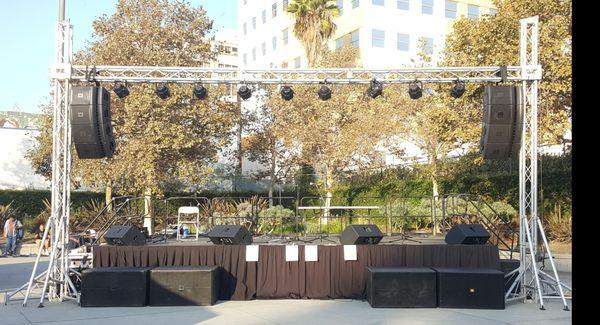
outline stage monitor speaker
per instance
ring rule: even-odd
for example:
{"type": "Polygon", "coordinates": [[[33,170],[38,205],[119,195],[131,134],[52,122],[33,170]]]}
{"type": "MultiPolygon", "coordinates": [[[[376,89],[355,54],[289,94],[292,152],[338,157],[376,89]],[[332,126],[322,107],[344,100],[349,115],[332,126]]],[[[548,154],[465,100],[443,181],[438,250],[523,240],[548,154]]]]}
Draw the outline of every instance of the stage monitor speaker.
{"type": "Polygon", "coordinates": [[[149,268],[133,268],[111,267],[109,268],[95,268],[83,270],[81,280],[81,292],[80,303],[82,307],[139,307],[146,306],[147,302],[148,272],[149,268]]]}
{"type": "Polygon", "coordinates": [[[194,305],[207,306],[214,305],[218,299],[219,293],[220,266],[165,266],[152,269],[149,274],[149,306],[179,306],[194,305]]]}
{"type": "Polygon", "coordinates": [[[367,293],[366,298],[372,307],[398,307],[435,308],[437,305],[437,287],[436,272],[430,268],[390,267],[368,267],[367,281],[366,286],[367,293]]]}
{"type": "Polygon", "coordinates": [[[347,226],[341,234],[340,239],[341,244],[346,245],[375,244],[377,244],[383,239],[383,234],[377,226],[373,224],[369,224],[367,225],[351,225],[347,226]]]}
{"type": "Polygon", "coordinates": [[[253,240],[252,236],[249,232],[244,226],[238,225],[215,225],[207,235],[214,244],[225,244],[229,245],[246,244],[251,244],[253,240]]]}
{"type": "Polygon", "coordinates": [[[482,128],[482,134],[480,140],[480,150],[484,158],[489,159],[506,159],[518,157],[521,141],[522,123],[523,113],[521,99],[521,87],[509,86],[486,85],[484,90],[483,101],[484,110],[482,128]]]}
{"type": "Polygon", "coordinates": [[[451,228],[446,235],[445,238],[446,243],[452,245],[456,244],[475,245],[483,245],[489,240],[490,236],[489,232],[480,224],[457,224],[451,228]]]}
{"type": "Polygon", "coordinates": [[[71,91],[71,97],[70,102],[71,114],[70,118],[72,138],[77,154],[80,159],[97,159],[106,157],[111,158],[115,152],[116,146],[111,122],[110,101],[110,92],[102,87],[73,87],[71,91]]]}
{"type": "Polygon", "coordinates": [[[495,269],[442,268],[436,268],[432,268],[437,272],[437,288],[438,306],[442,308],[490,309],[505,309],[504,288],[504,273],[495,269]]]}
{"type": "Polygon", "coordinates": [[[138,227],[129,225],[127,226],[115,225],[111,226],[104,236],[105,241],[110,245],[129,246],[138,246],[145,245],[146,241],[146,236],[138,227]]]}

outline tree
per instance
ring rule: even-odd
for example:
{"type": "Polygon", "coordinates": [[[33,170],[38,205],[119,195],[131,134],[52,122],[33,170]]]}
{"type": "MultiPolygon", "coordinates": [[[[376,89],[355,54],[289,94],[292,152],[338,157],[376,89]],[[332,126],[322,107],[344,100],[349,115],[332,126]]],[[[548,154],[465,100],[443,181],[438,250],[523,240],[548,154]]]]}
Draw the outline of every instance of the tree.
{"type": "MultiPolygon", "coordinates": [[[[294,87],[295,95],[293,101],[286,101],[277,96],[272,96],[268,103],[274,117],[274,133],[299,161],[314,166],[323,177],[321,185],[326,195],[325,204],[325,217],[328,217],[328,209],[336,179],[347,173],[365,167],[382,166],[382,154],[376,150],[389,140],[391,136],[396,134],[402,120],[403,110],[397,106],[396,94],[399,93],[397,88],[392,87],[377,99],[371,99],[365,93],[365,85],[340,85],[333,88],[331,100],[323,101],[318,99],[315,85],[304,85],[294,87]]],[[[334,52],[325,52],[317,65],[324,68],[348,68],[357,66],[358,49],[347,46],[334,52]]]]}
{"type": "MultiPolygon", "coordinates": [[[[118,183],[122,192],[142,194],[148,198],[144,225],[152,231],[151,195],[161,195],[166,187],[175,180],[181,180],[188,185],[200,184],[205,181],[219,149],[227,144],[236,113],[235,104],[222,100],[227,94],[226,86],[210,87],[208,99],[201,101],[191,99],[191,85],[169,85],[170,97],[165,100],[156,97],[154,85],[138,84],[129,86],[131,94],[124,99],[111,98],[112,117],[118,150],[112,159],[92,160],[74,160],[74,168],[85,183],[98,179],[98,173],[104,173],[108,177],[103,182],[105,186],[118,183]]],[[[119,0],[114,14],[110,16],[105,15],[93,21],[94,36],[86,49],[76,54],[75,63],[84,65],[157,66],[198,66],[215,58],[208,37],[213,24],[202,7],[195,8],[180,0],[119,0]]]]}
{"type": "Polygon", "coordinates": [[[334,35],[336,28],[333,18],[338,16],[339,10],[336,5],[335,1],[327,0],[295,0],[287,7],[287,12],[294,15],[294,34],[301,42],[305,50],[309,67],[313,67],[317,63],[319,55],[323,50],[323,44],[334,35]]]}
{"type": "Polygon", "coordinates": [[[275,123],[275,119],[272,113],[265,104],[266,98],[259,98],[261,104],[258,110],[250,114],[247,123],[247,127],[251,133],[243,139],[243,150],[247,154],[250,161],[258,162],[269,167],[266,172],[260,171],[254,174],[258,179],[268,177],[270,181],[268,189],[269,197],[269,207],[273,206],[273,195],[274,185],[286,177],[292,169],[295,162],[291,155],[283,143],[276,135],[274,131],[275,123]]]}
{"type": "MultiPolygon", "coordinates": [[[[539,85],[538,100],[540,142],[545,143],[555,143],[564,141],[563,136],[570,125],[572,98],[571,94],[572,72],[572,56],[571,51],[572,33],[571,0],[540,0],[536,1],[518,0],[493,0],[498,10],[496,16],[487,16],[480,20],[460,19],[454,23],[453,30],[447,37],[445,52],[445,64],[451,66],[512,65],[519,65],[519,47],[520,19],[531,16],[539,15],[539,58],[543,71],[542,80],[539,85]]],[[[480,101],[479,95],[472,100],[480,101]]]]}

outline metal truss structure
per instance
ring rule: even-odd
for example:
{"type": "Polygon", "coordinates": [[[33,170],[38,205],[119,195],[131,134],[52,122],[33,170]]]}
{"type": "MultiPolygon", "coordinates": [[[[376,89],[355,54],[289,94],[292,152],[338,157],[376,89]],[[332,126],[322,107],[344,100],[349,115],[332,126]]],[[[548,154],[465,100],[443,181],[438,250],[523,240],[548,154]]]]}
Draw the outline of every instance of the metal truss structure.
{"type": "Polygon", "coordinates": [[[71,143],[69,95],[70,83],[75,82],[180,83],[194,83],[238,85],[243,84],[316,84],[320,83],[339,84],[369,84],[374,78],[385,84],[401,84],[416,81],[424,83],[451,83],[457,80],[467,83],[491,83],[500,82],[521,83],[525,113],[520,159],[519,177],[520,183],[520,268],[512,274],[516,279],[506,296],[507,301],[520,299],[538,302],[543,310],[545,297],[560,298],[568,309],[563,289],[572,290],[560,282],[537,211],[537,155],[537,92],[542,70],[538,62],[538,16],[521,20],[521,49],[520,66],[512,66],[416,68],[383,70],[353,69],[280,69],[250,70],[219,68],[112,66],[72,66],[72,27],[64,17],[64,7],[58,23],[56,45],[56,63],[52,70],[52,78],[54,87],[52,177],[52,211],[42,241],[51,233],[52,247],[48,269],[40,275],[36,275],[42,250],[41,246],[29,282],[17,290],[6,295],[5,303],[25,290],[23,305],[25,306],[35,287],[42,287],[38,306],[42,306],[46,296],[50,300],[78,299],[78,293],[70,279],[70,274],[75,271],[69,269],[68,258],[71,152],[71,143]],[[549,275],[541,269],[536,248],[540,237],[550,260],[553,274],[549,275]]]}

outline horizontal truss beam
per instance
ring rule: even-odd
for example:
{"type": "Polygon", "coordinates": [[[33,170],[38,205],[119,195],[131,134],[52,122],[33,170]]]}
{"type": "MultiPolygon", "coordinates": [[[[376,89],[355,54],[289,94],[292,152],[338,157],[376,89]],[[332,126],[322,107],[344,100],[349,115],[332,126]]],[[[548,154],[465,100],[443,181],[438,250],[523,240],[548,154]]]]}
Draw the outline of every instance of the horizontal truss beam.
{"type": "Polygon", "coordinates": [[[475,67],[448,67],[426,68],[386,69],[272,69],[250,70],[226,68],[155,67],[147,66],[84,66],[76,65],[71,67],[68,79],[73,81],[147,83],[196,83],[200,82],[204,84],[317,84],[321,83],[340,84],[369,84],[374,78],[385,84],[405,84],[417,80],[424,83],[451,83],[457,80],[467,83],[515,82],[533,80],[539,80],[541,75],[541,66],[528,67],[516,66],[507,66],[504,78],[501,78],[503,67],[497,66],[475,67]]]}

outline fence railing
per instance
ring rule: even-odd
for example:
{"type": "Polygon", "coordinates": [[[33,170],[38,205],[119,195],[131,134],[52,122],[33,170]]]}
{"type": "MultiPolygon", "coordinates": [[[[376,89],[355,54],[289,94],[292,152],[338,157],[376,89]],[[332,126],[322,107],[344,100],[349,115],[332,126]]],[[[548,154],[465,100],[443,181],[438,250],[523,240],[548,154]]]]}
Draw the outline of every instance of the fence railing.
{"type": "MultiPolygon", "coordinates": [[[[401,196],[375,197],[333,197],[327,207],[325,197],[272,197],[259,195],[239,197],[171,197],[159,200],[152,200],[152,208],[155,231],[165,239],[178,230],[176,224],[178,208],[184,206],[194,206],[199,208],[200,216],[199,233],[206,233],[214,226],[220,224],[237,224],[246,226],[255,236],[265,236],[273,238],[318,236],[322,237],[341,233],[345,227],[351,224],[376,224],[387,236],[411,234],[437,235],[446,233],[455,223],[474,222],[482,223],[492,235],[491,243],[509,251],[514,250],[516,233],[509,221],[497,213],[491,205],[478,195],[452,194],[438,197],[409,197],[401,196]]],[[[113,199],[112,209],[103,209],[87,228],[97,228],[98,239],[114,224],[132,224],[143,225],[143,219],[149,217],[145,207],[148,197],[127,197],[113,199]]]]}

